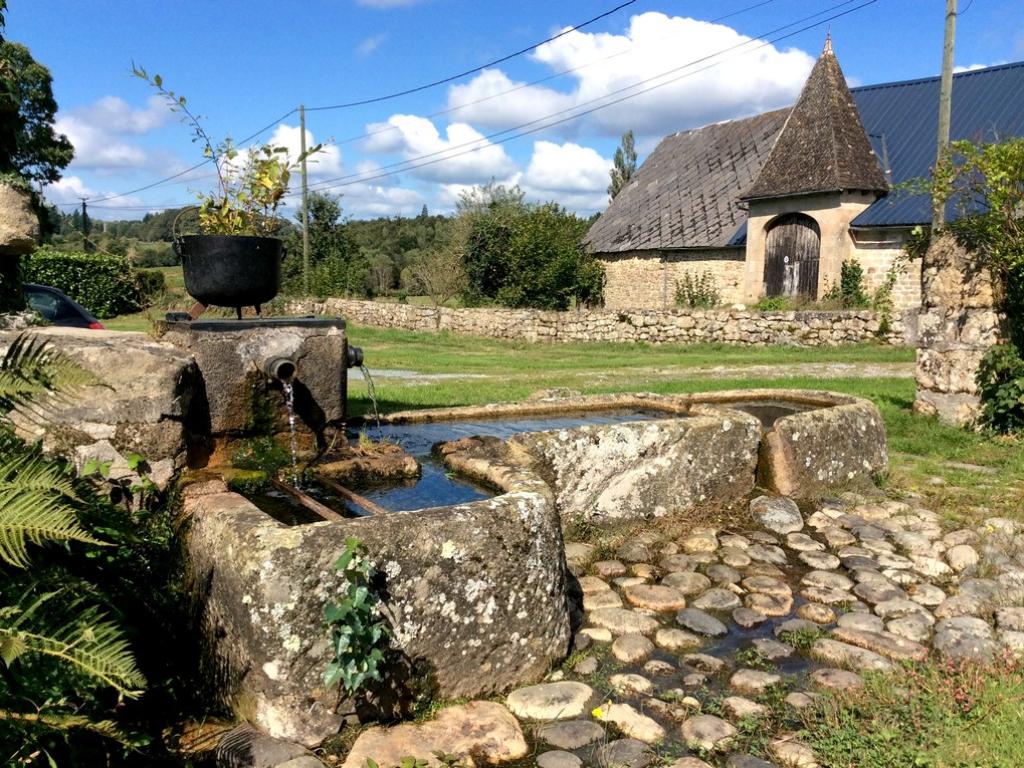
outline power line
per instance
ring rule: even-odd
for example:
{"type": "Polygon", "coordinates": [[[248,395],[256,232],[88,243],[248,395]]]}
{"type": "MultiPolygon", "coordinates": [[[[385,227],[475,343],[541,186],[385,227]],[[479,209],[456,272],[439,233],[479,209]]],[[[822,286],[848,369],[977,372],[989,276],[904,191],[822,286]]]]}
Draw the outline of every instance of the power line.
{"type": "MultiPolygon", "coordinates": [[[[356,173],[323,180],[314,185],[313,192],[374,180],[437,163],[541,131],[584,116],[643,94],[718,65],[720,61],[691,72],[686,72],[674,78],[603,104],[596,103],[606,101],[610,97],[630,91],[654,81],[735,50],[758,42],[758,38],[764,38],[857,1],[845,0],[824,10],[778,27],[764,34],[699,58],[641,81],[576,105],[524,123],[486,135],[472,141],[382,166],[380,170],[389,172],[366,175],[356,173]],[[567,117],[549,122],[553,118],[571,111],[567,117]],[[587,110],[575,111],[590,104],[598,105],[587,110]],[[461,152],[452,151],[467,148],[461,152]]],[[[879,0],[868,0],[856,6],[781,36],[765,41],[743,54],[750,53],[841,17],[874,3],[879,0]]]]}
{"type": "Polygon", "coordinates": [[[386,95],[332,105],[316,107],[306,107],[307,111],[321,111],[355,107],[381,102],[423,91],[441,85],[445,84],[527,53],[539,47],[592,24],[615,13],[628,6],[634,4],[636,0],[627,1],[584,22],[580,23],[544,40],[512,53],[465,71],[425,84],[386,95]]]}
{"type": "MultiPolygon", "coordinates": [[[[452,81],[523,54],[572,32],[590,25],[636,2],[636,0],[629,0],[588,20],[567,29],[545,40],[472,69],[443,79],[399,92],[351,103],[316,107],[308,107],[306,111],[322,111],[380,102],[428,89],[452,81]]],[[[152,189],[179,178],[210,163],[213,159],[206,159],[180,172],[138,188],[100,198],[95,198],[89,202],[103,202],[127,196],[152,189]]],[[[298,111],[298,108],[292,108],[282,116],[245,138],[238,141],[238,144],[243,145],[298,111]]]]}
{"type": "MultiPolygon", "coordinates": [[[[452,107],[425,114],[424,118],[431,119],[463,110],[533,86],[542,84],[622,56],[635,54],[637,52],[635,44],[631,44],[627,49],[599,58],[578,66],[565,69],[547,76],[523,83],[502,91],[452,107]]],[[[378,135],[399,130],[396,126],[385,124],[378,129],[333,142],[338,145],[346,144],[378,135]]],[[[706,23],[713,24],[774,2],[778,0],[760,0],[760,1],[723,15],[710,19],[706,23]]],[[[671,36],[666,34],[661,40],[671,36]]]]}
{"type": "MultiPolygon", "coordinates": [[[[179,178],[210,163],[213,159],[206,159],[178,173],[135,189],[99,198],[90,199],[91,203],[103,202],[127,196],[151,189],[179,178]]],[[[279,123],[297,111],[296,107],[292,109],[247,137],[240,140],[238,144],[245,144],[279,123]]]]}

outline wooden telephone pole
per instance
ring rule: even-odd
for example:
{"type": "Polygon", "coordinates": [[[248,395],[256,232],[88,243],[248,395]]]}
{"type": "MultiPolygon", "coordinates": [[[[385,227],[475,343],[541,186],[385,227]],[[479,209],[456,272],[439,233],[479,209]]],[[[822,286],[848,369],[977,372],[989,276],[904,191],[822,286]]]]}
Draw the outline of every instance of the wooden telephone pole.
{"type": "Polygon", "coordinates": [[[302,193],[302,234],[303,256],[303,291],[305,295],[309,296],[309,230],[308,193],[307,164],[306,159],[305,113],[303,104],[299,106],[300,117],[300,141],[301,163],[302,193]]]}
{"type": "MultiPolygon", "coordinates": [[[[957,9],[957,0],[947,0],[946,7],[943,60],[940,84],[940,92],[938,126],[938,137],[936,161],[937,167],[943,163],[949,150],[952,88],[952,75],[957,9]]],[[[945,224],[945,202],[933,199],[933,217],[931,231],[933,235],[945,224]]]]}

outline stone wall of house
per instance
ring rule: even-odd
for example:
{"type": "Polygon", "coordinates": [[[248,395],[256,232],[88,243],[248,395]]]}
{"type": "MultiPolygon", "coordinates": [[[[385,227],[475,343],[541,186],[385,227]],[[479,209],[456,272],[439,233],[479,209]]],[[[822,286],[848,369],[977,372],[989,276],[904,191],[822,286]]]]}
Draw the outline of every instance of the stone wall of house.
{"type": "Polygon", "coordinates": [[[919,307],[921,303],[921,259],[908,259],[903,249],[910,236],[910,229],[898,229],[858,230],[854,236],[854,247],[850,256],[858,260],[864,271],[864,280],[867,290],[872,293],[884,283],[893,264],[898,264],[897,276],[892,293],[893,307],[898,311],[919,307]]]}
{"type": "Polygon", "coordinates": [[[975,421],[980,411],[980,401],[975,377],[981,358],[989,347],[1000,342],[1000,317],[996,310],[991,274],[979,265],[977,257],[958,246],[952,236],[946,235],[932,244],[924,258],[922,282],[922,305],[919,317],[915,410],[957,425],[969,425],[975,421]]]}
{"type": "Polygon", "coordinates": [[[604,305],[606,309],[616,310],[641,308],[672,309],[675,305],[675,283],[689,272],[694,278],[708,272],[713,279],[723,304],[732,304],[742,299],[743,250],[739,248],[692,251],[656,251],[630,252],[619,255],[599,255],[605,271],[604,305]]]}
{"type": "MultiPolygon", "coordinates": [[[[304,300],[285,303],[284,310],[292,314],[340,315],[355,324],[420,331],[446,331],[458,334],[534,342],[586,342],[597,341],[667,343],[713,342],[744,345],[789,344],[824,346],[878,340],[880,318],[871,311],[845,311],[759,312],[722,309],[714,310],[586,310],[562,312],[521,309],[476,308],[454,309],[331,298],[318,301],[304,300]]],[[[915,326],[912,315],[896,315],[884,340],[891,344],[912,343],[915,326]]]]}

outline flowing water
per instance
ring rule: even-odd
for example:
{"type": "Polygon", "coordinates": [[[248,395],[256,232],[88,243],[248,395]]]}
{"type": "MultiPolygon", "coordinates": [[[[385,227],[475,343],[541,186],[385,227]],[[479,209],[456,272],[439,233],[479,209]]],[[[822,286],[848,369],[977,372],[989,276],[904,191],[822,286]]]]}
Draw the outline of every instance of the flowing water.
{"type": "Polygon", "coordinates": [[[360,364],[360,370],[367,385],[367,391],[372,407],[378,431],[381,425],[377,401],[375,391],[375,386],[369,370],[364,364],[360,364]]]}
{"type": "Polygon", "coordinates": [[[287,412],[290,432],[290,444],[292,475],[292,483],[297,489],[299,486],[298,459],[298,452],[296,428],[296,415],[294,405],[294,388],[290,380],[284,380],[282,385],[287,412]]]}

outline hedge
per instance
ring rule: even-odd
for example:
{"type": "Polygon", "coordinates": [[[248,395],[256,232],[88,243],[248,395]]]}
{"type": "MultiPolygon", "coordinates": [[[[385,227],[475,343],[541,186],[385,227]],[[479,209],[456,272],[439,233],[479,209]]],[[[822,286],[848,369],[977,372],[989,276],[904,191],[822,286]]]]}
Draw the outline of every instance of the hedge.
{"type": "Polygon", "coordinates": [[[44,246],[36,251],[23,262],[23,277],[24,281],[56,287],[81,304],[98,318],[107,318],[140,310],[139,288],[135,270],[125,257],[104,254],[58,251],[44,246]]]}

